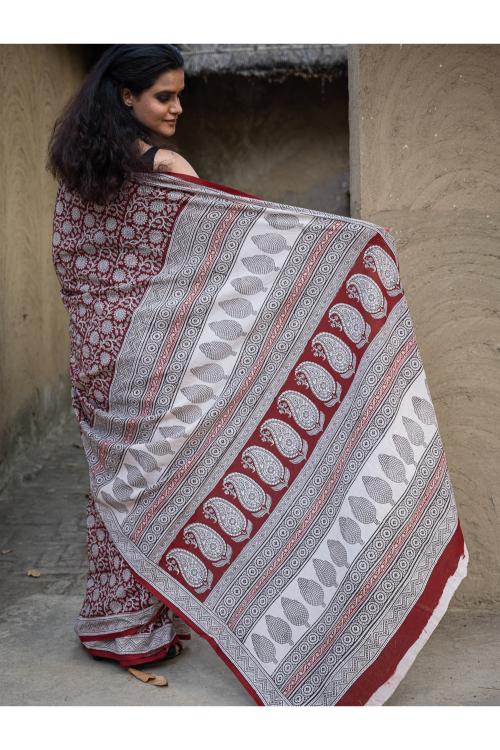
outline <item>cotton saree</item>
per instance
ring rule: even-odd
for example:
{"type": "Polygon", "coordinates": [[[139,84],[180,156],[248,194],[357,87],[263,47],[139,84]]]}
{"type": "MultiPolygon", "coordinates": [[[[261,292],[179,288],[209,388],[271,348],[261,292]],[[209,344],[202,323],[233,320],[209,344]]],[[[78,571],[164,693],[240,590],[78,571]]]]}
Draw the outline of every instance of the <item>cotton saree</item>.
{"type": "Polygon", "coordinates": [[[384,228],[365,221],[266,200],[225,186],[178,174],[136,172],[106,206],[86,202],[60,182],[54,211],[53,260],[69,315],[71,396],[89,469],[87,591],[74,629],[91,655],[114,659],[124,666],[160,659],[174,642],[189,640],[192,630],[204,637],[259,705],[360,705],[385,703],[440,620],[466,571],[468,559],[442,442],[401,279],[395,240],[384,228]]]}

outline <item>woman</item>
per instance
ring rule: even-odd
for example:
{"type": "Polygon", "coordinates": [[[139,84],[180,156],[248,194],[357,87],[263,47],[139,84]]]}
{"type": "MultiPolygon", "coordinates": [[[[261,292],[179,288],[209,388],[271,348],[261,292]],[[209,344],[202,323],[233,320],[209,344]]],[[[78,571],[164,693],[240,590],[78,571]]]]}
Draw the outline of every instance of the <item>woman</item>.
{"type": "MultiPolygon", "coordinates": [[[[77,190],[85,201],[101,203],[109,201],[134,170],[149,170],[198,177],[197,173],[183,156],[172,150],[170,139],[175,135],[177,121],[183,111],[180,100],[185,85],[182,55],[176,47],[169,45],[113,45],[105,52],[91,70],[80,89],[56,123],[49,148],[49,170],[70,189],[77,190]]],[[[191,637],[178,621],[174,632],[169,611],[135,581],[129,569],[124,567],[119,578],[111,559],[117,556],[104,528],[97,530],[92,522],[96,537],[89,535],[89,550],[96,542],[105,542],[108,548],[99,559],[99,566],[90,558],[89,579],[86,598],[82,607],[82,618],[103,618],[127,611],[132,627],[121,629],[122,622],[104,630],[105,638],[98,632],[89,637],[77,622],[76,629],[84,645],[93,642],[97,634],[104,643],[117,633],[121,635],[146,635],[142,641],[153,643],[157,629],[164,629],[163,642],[139,657],[124,657],[121,651],[88,647],[91,654],[115,659],[125,666],[163,657],[174,658],[182,648],[179,640],[191,637]],[[146,625],[134,625],[131,610],[144,602],[148,604],[147,612],[150,616],[146,625]],[[99,577],[99,596],[96,589],[97,573],[99,577]]],[[[143,621],[146,617],[142,613],[134,619],[143,621]]],[[[76,403],[77,416],[81,419],[81,411],[76,403]]]]}
{"type": "Polygon", "coordinates": [[[178,119],[183,112],[180,99],[184,86],[183,59],[179,50],[170,45],[113,45],[105,52],[90,72],[81,88],[56,123],[49,149],[49,169],[56,178],[63,179],[70,189],[77,189],[86,200],[101,202],[109,200],[128,175],[135,169],[151,168],[159,171],[176,172],[197,177],[195,171],[183,156],[173,150],[170,141],[175,134],[178,119]]]}
{"type": "Polygon", "coordinates": [[[466,573],[467,556],[437,423],[401,282],[394,242],[384,229],[368,222],[269,201],[200,179],[186,160],[168,146],[182,108],[178,100],[184,85],[181,54],[169,45],[117,45],[104,53],[55,129],[49,163],[59,183],[54,214],[53,257],[70,323],[72,401],[89,467],[87,592],[75,630],[92,655],[113,659],[125,666],[167,657],[194,630],[207,640],[259,705],[360,705],[386,701],[441,618],[453,593],[466,573]]]}

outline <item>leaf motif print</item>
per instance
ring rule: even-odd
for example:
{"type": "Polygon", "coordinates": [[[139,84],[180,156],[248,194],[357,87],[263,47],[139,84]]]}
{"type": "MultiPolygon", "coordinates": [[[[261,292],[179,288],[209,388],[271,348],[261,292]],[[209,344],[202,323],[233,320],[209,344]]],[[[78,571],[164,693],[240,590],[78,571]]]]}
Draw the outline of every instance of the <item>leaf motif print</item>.
{"type": "Polygon", "coordinates": [[[174,452],[171,447],[169,442],[166,440],[162,440],[164,441],[160,441],[148,444],[148,450],[155,455],[162,456],[173,454],[174,452]]]}
{"type": "Polygon", "coordinates": [[[145,479],[139,470],[134,465],[124,464],[127,471],[127,480],[130,485],[137,488],[143,488],[147,487],[147,483],[145,479]]]}
{"type": "Polygon", "coordinates": [[[104,491],[102,491],[101,496],[104,501],[112,508],[121,513],[125,513],[128,507],[125,506],[110,495],[104,491]]]}
{"type": "Polygon", "coordinates": [[[248,271],[254,274],[265,274],[279,270],[275,265],[273,259],[267,256],[257,255],[241,259],[248,271]]]}
{"type": "Polygon", "coordinates": [[[223,369],[220,365],[213,363],[211,364],[204,365],[197,367],[191,368],[191,372],[199,379],[207,383],[216,383],[228,378],[223,369]]]}
{"type": "Polygon", "coordinates": [[[309,611],[303,604],[294,599],[290,599],[286,597],[281,597],[281,602],[285,616],[293,625],[310,627],[309,620],[309,611]]]}
{"type": "Polygon", "coordinates": [[[426,446],[424,431],[418,423],[412,419],[408,417],[403,416],[402,420],[411,443],[416,446],[426,446]]]}
{"type": "Polygon", "coordinates": [[[207,358],[214,360],[219,360],[227,358],[231,355],[236,356],[236,353],[228,343],[214,341],[200,344],[200,349],[207,358]]]}
{"type": "Polygon", "coordinates": [[[261,279],[254,276],[243,276],[245,277],[234,278],[230,283],[237,292],[244,295],[254,295],[260,292],[266,291],[261,279]]]}
{"type": "Polygon", "coordinates": [[[265,619],[268,631],[271,637],[276,643],[293,646],[292,631],[288,623],[281,618],[270,615],[265,615],[265,619]]]}
{"type": "Polygon", "coordinates": [[[158,428],[161,434],[164,438],[177,438],[185,435],[185,428],[182,426],[171,425],[173,426],[162,427],[158,428]]]}
{"type": "Polygon", "coordinates": [[[431,403],[425,399],[413,395],[412,400],[413,407],[418,418],[422,422],[427,425],[437,424],[435,413],[431,403]]]}
{"type": "Polygon", "coordinates": [[[194,403],[203,403],[207,401],[215,398],[215,394],[211,388],[205,385],[195,385],[191,386],[187,386],[180,389],[184,396],[190,401],[194,403]]]}
{"type": "Polygon", "coordinates": [[[218,303],[225,313],[233,318],[242,319],[256,313],[250,301],[245,299],[237,298],[223,301],[218,303]]]}
{"type": "Polygon", "coordinates": [[[376,514],[375,508],[369,500],[363,497],[349,496],[348,500],[353,514],[358,521],[364,524],[373,524],[378,525],[379,523],[376,514]]]}
{"type": "Polygon", "coordinates": [[[144,471],[149,472],[155,471],[159,471],[160,469],[155,459],[149,454],[144,451],[136,449],[130,449],[130,453],[136,460],[144,471]]]}
{"type": "Polygon", "coordinates": [[[306,602],[313,606],[326,606],[324,599],[324,592],[321,586],[313,580],[299,577],[298,582],[299,589],[302,596],[306,602]]]}
{"type": "Polygon", "coordinates": [[[318,580],[325,586],[329,587],[337,585],[336,576],[336,569],[329,561],[321,559],[315,558],[313,560],[313,564],[318,580]]]}
{"type": "Polygon", "coordinates": [[[128,501],[132,497],[133,491],[131,487],[118,477],[117,477],[113,484],[113,492],[115,496],[118,500],[124,501],[128,501]]]}
{"type": "Polygon", "coordinates": [[[276,653],[276,649],[271,640],[264,636],[254,633],[251,636],[254,649],[260,661],[264,663],[268,663],[271,662],[277,664],[276,653]]]}
{"type": "Polygon", "coordinates": [[[362,479],[366,490],[371,499],[377,503],[382,504],[389,504],[394,505],[393,493],[392,488],[388,482],[380,477],[368,476],[363,476],[362,479]]]}
{"type": "Polygon", "coordinates": [[[280,213],[270,213],[264,216],[266,220],[271,227],[278,230],[284,230],[297,228],[300,224],[298,217],[292,214],[280,213]]]}
{"type": "Polygon", "coordinates": [[[261,235],[256,235],[251,238],[255,245],[262,251],[272,254],[276,254],[290,249],[284,236],[276,233],[269,233],[261,235]]]}
{"type": "Polygon", "coordinates": [[[406,475],[405,467],[402,461],[394,456],[387,454],[379,454],[378,457],[380,463],[383,471],[389,479],[396,483],[402,483],[409,484],[406,475]]]}
{"type": "Polygon", "coordinates": [[[183,405],[185,406],[175,407],[171,410],[175,417],[181,421],[190,424],[194,422],[200,418],[203,413],[200,407],[193,405],[183,405]]]}
{"type": "Polygon", "coordinates": [[[345,548],[340,541],[336,540],[328,540],[327,544],[331,558],[335,564],[339,567],[348,567],[347,552],[345,548]]]}
{"type": "Polygon", "coordinates": [[[209,323],[209,326],[216,335],[223,339],[228,341],[235,340],[245,334],[245,332],[242,327],[238,322],[231,320],[223,320],[221,321],[216,321],[209,323]]]}
{"type": "Polygon", "coordinates": [[[412,464],[416,465],[414,453],[410,443],[407,438],[398,434],[393,434],[392,438],[397,451],[401,458],[408,464],[412,464]]]}
{"type": "Polygon", "coordinates": [[[361,536],[361,530],[357,523],[352,519],[348,517],[339,517],[339,526],[341,534],[345,541],[350,544],[356,544],[358,543],[363,544],[363,540],[361,536]]]}

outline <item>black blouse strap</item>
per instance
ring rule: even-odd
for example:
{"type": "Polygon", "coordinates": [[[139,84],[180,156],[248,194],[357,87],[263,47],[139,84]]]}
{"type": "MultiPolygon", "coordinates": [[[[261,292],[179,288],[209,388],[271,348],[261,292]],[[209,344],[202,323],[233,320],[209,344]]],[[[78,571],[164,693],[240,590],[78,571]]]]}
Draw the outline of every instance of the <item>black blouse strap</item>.
{"type": "Polygon", "coordinates": [[[157,146],[152,146],[142,154],[140,158],[144,163],[152,168],[154,163],[154,159],[156,152],[160,147],[157,146]]]}

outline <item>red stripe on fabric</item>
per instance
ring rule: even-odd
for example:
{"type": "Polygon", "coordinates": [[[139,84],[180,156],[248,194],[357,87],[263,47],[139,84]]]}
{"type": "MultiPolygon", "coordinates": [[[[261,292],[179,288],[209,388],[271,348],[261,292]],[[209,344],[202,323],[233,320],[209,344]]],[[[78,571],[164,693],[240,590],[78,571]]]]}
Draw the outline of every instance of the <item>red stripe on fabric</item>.
{"type": "Polygon", "coordinates": [[[457,528],[432,572],[430,577],[422,594],[398,630],[381,653],[369,668],[360,676],[356,682],[344,695],[336,705],[343,706],[350,706],[365,705],[369,699],[394,673],[399,663],[421,634],[438,604],[448,579],[456,572],[460,558],[464,556],[464,539],[459,521],[457,528]]]}

